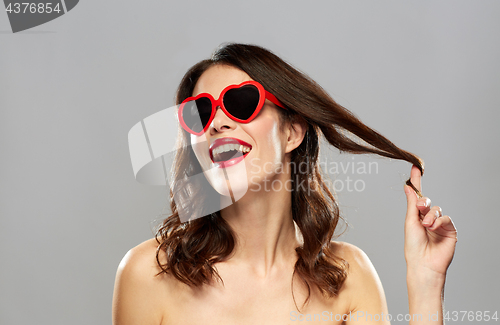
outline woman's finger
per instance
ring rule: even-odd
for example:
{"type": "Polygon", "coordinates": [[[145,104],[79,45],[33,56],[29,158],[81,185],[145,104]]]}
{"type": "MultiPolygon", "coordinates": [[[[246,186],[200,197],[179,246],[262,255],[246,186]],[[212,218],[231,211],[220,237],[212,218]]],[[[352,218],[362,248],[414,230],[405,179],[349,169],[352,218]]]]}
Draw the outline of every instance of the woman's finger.
{"type": "MultiPolygon", "coordinates": [[[[419,215],[420,215],[419,209],[417,207],[417,199],[418,201],[417,193],[410,186],[406,185],[404,187],[407,199],[407,206],[406,221],[415,223],[420,221],[419,215]]],[[[413,165],[411,171],[410,181],[415,188],[420,192],[421,186],[421,176],[420,171],[417,167],[413,165]]]]}
{"type": "Polygon", "coordinates": [[[435,206],[431,208],[422,221],[422,225],[426,227],[430,227],[433,226],[433,225],[437,219],[437,218],[442,217],[442,210],[439,206],[435,206]]]}
{"type": "Polygon", "coordinates": [[[421,173],[419,169],[415,166],[413,165],[411,169],[410,179],[412,183],[419,192],[422,192],[421,177],[421,173]]]}
{"type": "Polygon", "coordinates": [[[412,226],[419,225],[421,221],[420,218],[420,213],[418,209],[416,204],[418,199],[417,195],[413,189],[409,186],[405,184],[404,188],[407,200],[407,209],[405,221],[405,229],[407,225],[408,226],[412,226]]]}
{"type": "Polygon", "coordinates": [[[418,199],[416,204],[419,211],[422,217],[426,215],[427,215],[431,208],[431,201],[429,198],[425,197],[418,199]]]}
{"type": "Polygon", "coordinates": [[[441,217],[437,218],[432,226],[428,228],[430,231],[434,231],[440,228],[443,229],[451,234],[447,237],[453,236],[457,239],[457,232],[455,227],[450,217],[446,215],[441,217]]]}

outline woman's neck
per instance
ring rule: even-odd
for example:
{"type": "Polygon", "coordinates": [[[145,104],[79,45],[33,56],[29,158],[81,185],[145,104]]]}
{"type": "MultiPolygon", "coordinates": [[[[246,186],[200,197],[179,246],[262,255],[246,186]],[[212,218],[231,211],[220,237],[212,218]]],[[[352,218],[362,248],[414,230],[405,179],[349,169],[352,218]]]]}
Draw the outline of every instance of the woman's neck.
{"type": "Polygon", "coordinates": [[[221,211],[221,215],[230,225],[236,235],[236,244],[232,255],[230,259],[232,263],[244,263],[250,265],[258,277],[264,277],[277,268],[287,267],[296,261],[295,248],[300,244],[296,234],[295,225],[292,218],[291,203],[291,192],[286,190],[278,191],[261,191],[257,192],[248,191],[244,197],[221,211]]]}

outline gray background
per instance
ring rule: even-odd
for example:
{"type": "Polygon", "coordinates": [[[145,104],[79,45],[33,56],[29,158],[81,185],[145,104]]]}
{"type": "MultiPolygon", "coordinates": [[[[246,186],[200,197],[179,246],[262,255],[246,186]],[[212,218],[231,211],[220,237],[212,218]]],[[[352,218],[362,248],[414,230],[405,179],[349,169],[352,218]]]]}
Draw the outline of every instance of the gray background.
{"type": "MultiPolygon", "coordinates": [[[[500,309],[498,215],[494,208],[499,192],[498,154],[500,87],[500,1],[249,1],[147,2],[82,0],[71,12],[53,21],[24,32],[12,35],[5,11],[0,13],[0,324],[110,324],[111,303],[116,267],[127,250],[150,237],[167,204],[165,188],[141,185],[134,180],[128,151],[127,132],[138,121],[173,104],[174,90],[187,68],[206,57],[222,42],[233,41],[258,44],[267,47],[315,79],[340,102],[356,113],[362,120],[405,149],[414,152],[426,161],[423,192],[452,217],[460,233],[457,249],[446,283],[446,308],[451,311],[492,311],[500,309]]],[[[408,163],[358,156],[354,161],[377,161],[378,173],[351,176],[366,182],[364,192],[338,191],[343,213],[351,226],[342,239],[363,248],[373,262],[384,285],[391,314],[407,313],[403,229],[406,202],[402,187],[411,167],[408,163]]],[[[335,150],[323,150],[324,156],[346,162],[353,161],[350,155],[337,156],[335,150]]]]}

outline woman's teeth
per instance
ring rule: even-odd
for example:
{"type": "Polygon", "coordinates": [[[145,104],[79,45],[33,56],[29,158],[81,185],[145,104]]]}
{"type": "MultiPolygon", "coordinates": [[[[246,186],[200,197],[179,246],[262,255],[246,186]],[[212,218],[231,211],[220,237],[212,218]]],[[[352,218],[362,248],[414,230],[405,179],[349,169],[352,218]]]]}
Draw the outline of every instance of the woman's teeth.
{"type": "Polygon", "coordinates": [[[231,159],[238,152],[235,152],[231,154],[226,154],[232,151],[238,151],[244,153],[242,154],[248,153],[251,149],[252,148],[239,144],[224,144],[226,145],[219,146],[212,151],[214,161],[223,161],[231,159]]]}

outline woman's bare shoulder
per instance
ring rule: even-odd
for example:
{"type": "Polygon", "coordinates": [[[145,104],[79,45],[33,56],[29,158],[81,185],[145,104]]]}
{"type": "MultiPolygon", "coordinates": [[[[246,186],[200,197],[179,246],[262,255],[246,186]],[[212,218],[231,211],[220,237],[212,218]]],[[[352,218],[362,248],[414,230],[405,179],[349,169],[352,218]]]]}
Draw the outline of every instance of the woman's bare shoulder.
{"type": "Polygon", "coordinates": [[[363,264],[369,261],[367,255],[358,247],[352,244],[346,242],[338,241],[331,241],[330,246],[334,254],[346,260],[354,265],[363,264]]]}
{"type": "Polygon", "coordinates": [[[156,259],[156,252],[158,244],[154,238],[142,243],[131,249],[126,253],[118,267],[116,276],[113,300],[113,324],[147,324],[152,323],[157,324],[161,323],[164,310],[162,306],[172,296],[168,286],[169,281],[165,281],[168,277],[163,274],[157,275],[161,270],[157,264],[156,259]]]}
{"type": "Polygon", "coordinates": [[[153,238],[143,242],[129,250],[125,255],[122,260],[119,266],[119,269],[128,269],[132,270],[136,272],[147,272],[150,266],[156,266],[156,253],[158,245],[159,245],[155,238],[153,238]]]}
{"type": "Polygon", "coordinates": [[[385,296],[381,282],[377,273],[372,263],[366,253],[358,247],[349,243],[343,242],[331,241],[331,246],[335,255],[345,260],[348,264],[348,274],[344,286],[346,293],[350,298],[351,305],[350,310],[360,310],[360,308],[364,308],[368,310],[372,310],[383,311],[387,310],[385,296]]]}
{"type": "Polygon", "coordinates": [[[374,267],[372,263],[367,255],[363,250],[356,246],[352,244],[346,242],[336,241],[331,241],[331,247],[334,254],[339,257],[343,259],[347,262],[348,266],[348,274],[351,275],[351,278],[356,277],[368,277],[370,278],[377,275],[374,267]]]}
{"type": "Polygon", "coordinates": [[[172,285],[177,283],[170,274],[162,273],[162,270],[158,264],[158,260],[162,265],[167,262],[166,253],[162,250],[159,251],[157,261],[157,252],[159,245],[155,237],[143,242],[129,250],[125,255],[119,265],[117,273],[123,277],[128,281],[133,281],[141,284],[142,285],[149,285],[157,289],[161,288],[162,291],[167,285],[171,289],[172,285]]]}

